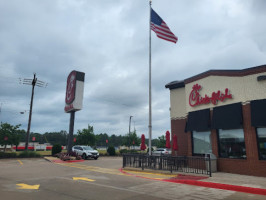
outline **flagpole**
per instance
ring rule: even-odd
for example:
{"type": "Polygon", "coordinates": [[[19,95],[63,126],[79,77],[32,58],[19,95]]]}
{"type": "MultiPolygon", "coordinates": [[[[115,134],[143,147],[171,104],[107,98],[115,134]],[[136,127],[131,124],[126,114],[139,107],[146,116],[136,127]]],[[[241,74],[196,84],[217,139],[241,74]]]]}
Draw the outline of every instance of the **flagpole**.
{"type": "Polygon", "coordinates": [[[151,8],[152,0],[149,1],[150,7],[150,11],[149,28],[149,127],[148,125],[149,129],[149,155],[151,155],[151,148],[152,132],[152,107],[151,103],[152,105],[152,101],[151,84],[151,8]]]}

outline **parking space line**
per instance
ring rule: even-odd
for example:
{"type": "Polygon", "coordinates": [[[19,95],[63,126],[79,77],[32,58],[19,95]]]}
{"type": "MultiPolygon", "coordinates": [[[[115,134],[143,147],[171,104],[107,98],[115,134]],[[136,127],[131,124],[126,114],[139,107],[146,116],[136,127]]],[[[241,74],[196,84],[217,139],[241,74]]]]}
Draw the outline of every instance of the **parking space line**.
{"type": "Polygon", "coordinates": [[[41,185],[30,185],[22,183],[18,184],[15,184],[18,186],[17,189],[21,189],[34,190],[38,190],[40,186],[41,185]]]}
{"type": "Polygon", "coordinates": [[[23,165],[22,161],[18,160],[17,161],[21,164],[19,165],[23,165]]]}
{"type": "Polygon", "coordinates": [[[73,177],[73,180],[80,180],[92,182],[96,180],[93,179],[91,179],[84,177],[73,177]]]}

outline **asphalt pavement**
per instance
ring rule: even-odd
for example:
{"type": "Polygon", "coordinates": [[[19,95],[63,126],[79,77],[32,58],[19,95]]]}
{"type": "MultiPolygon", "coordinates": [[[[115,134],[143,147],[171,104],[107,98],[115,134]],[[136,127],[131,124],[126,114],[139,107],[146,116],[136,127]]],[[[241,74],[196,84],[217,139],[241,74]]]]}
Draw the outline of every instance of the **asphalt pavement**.
{"type": "MultiPolygon", "coordinates": [[[[143,170],[139,168],[133,168],[127,167],[125,168],[120,168],[120,172],[128,175],[137,177],[142,178],[158,180],[166,182],[170,182],[182,184],[193,185],[197,186],[204,187],[234,191],[253,194],[266,195],[266,177],[262,177],[243,175],[227,173],[218,172],[212,173],[212,177],[204,175],[193,174],[181,173],[180,172],[176,173],[171,173],[167,171],[149,170],[145,169],[143,170]]],[[[56,158],[50,157],[46,157],[46,159],[52,162],[62,162],[56,158]]]]}
{"type": "Polygon", "coordinates": [[[100,157],[99,160],[89,160],[78,162],[64,162],[52,157],[48,157],[44,159],[4,159],[0,160],[0,189],[1,199],[39,199],[37,200],[48,199],[84,199],[133,200],[150,199],[155,200],[178,199],[186,200],[193,199],[248,199],[265,200],[266,178],[223,173],[213,173],[213,177],[199,176],[192,174],[179,174],[181,173],[171,174],[166,172],[130,169],[122,168],[122,157],[100,157]],[[237,187],[246,189],[246,191],[237,191],[237,187]],[[217,185],[222,186],[231,186],[228,188],[218,188],[217,185]],[[249,192],[253,189],[255,192],[249,192]]]}

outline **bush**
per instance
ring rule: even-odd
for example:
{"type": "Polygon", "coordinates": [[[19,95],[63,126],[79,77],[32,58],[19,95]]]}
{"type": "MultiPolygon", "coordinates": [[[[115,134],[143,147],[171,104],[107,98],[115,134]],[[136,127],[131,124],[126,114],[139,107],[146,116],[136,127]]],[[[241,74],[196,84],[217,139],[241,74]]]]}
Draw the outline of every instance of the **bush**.
{"type": "Polygon", "coordinates": [[[37,158],[42,156],[40,154],[33,151],[24,151],[17,156],[20,158],[37,158]]]}
{"type": "Polygon", "coordinates": [[[0,158],[38,158],[42,156],[38,153],[34,151],[24,151],[19,154],[18,155],[14,152],[4,153],[6,152],[0,152],[0,158]]]}
{"type": "Polygon", "coordinates": [[[56,154],[61,152],[62,150],[62,146],[59,144],[55,144],[54,146],[53,144],[52,151],[52,156],[54,156],[56,154]]]}
{"type": "Polygon", "coordinates": [[[71,156],[68,155],[70,154],[62,153],[60,155],[60,159],[64,161],[71,160],[71,156]]]}
{"type": "Polygon", "coordinates": [[[138,150],[135,150],[133,149],[128,152],[134,154],[135,153],[139,153],[138,150]]]}
{"type": "Polygon", "coordinates": [[[122,149],[119,151],[121,155],[129,152],[128,151],[127,149],[126,149],[122,149]]]}
{"type": "Polygon", "coordinates": [[[116,155],[115,148],[113,146],[109,146],[107,150],[108,154],[111,156],[112,156],[116,155]]]}
{"type": "Polygon", "coordinates": [[[65,153],[61,152],[54,155],[55,156],[59,158],[64,161],[72,160],[76,159],[74,160],[80,160],[82,159],[81,156],[80,156],[76,153],[71,151],[68,155],[68,153],[65,153]]]}
{"type": "Polygon", "coordinates": [[[0,152],[0,158],[16,158],[17,156],[15,152],[8,153],[4,152],[0,152]]]}
{"type": "Polygon", "coordinates": [[[69,154],[69,156],[76,157],[78,156],[76,152],[71,151],[69,154]]]}

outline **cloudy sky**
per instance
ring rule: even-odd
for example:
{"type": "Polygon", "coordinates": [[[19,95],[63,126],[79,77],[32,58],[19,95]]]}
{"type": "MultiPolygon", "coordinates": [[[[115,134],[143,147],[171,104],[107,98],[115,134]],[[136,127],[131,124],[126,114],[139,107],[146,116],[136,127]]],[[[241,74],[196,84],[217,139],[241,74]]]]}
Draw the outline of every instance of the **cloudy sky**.
{"type": "MultiPolygon", "coordinates": [[[[103,133],[122,135],[127,134],[129,127],[129,116],[133,116],[131,127],[136,129],[138,135],[145,134],[148,138],[148,92],[149,42],[149,5],[148,0],[12,0],[0,0],[0,104],[1,108],[0,121],[14,124],[22,124],[22,128],[27,129],[31,91],[31,86],[20,84],[20,79],[33,78],[33,73],[37,74],[37,79],[49,83],[46,88],[36,87],[34,99],[31,131],[41,133],[64,130],[68,131],[70,114],[64,113],[66,81],[68,74],[73,70],[85,72],[85,81],[83,110],[76,112],[74,132],[92,125],[96,134],[103,133]]],[[[178,38],[177,44],[160,39],[152,32],[152,60],[153,138],[160,136],[170,129],[169,96],[169,90],[165,89],[165,85],[171,81],[184,79],[211,69],[241,69],[266,64],[266,1],[258,0],[154,0],[152,7],[163,19],[178,38]]]]}

